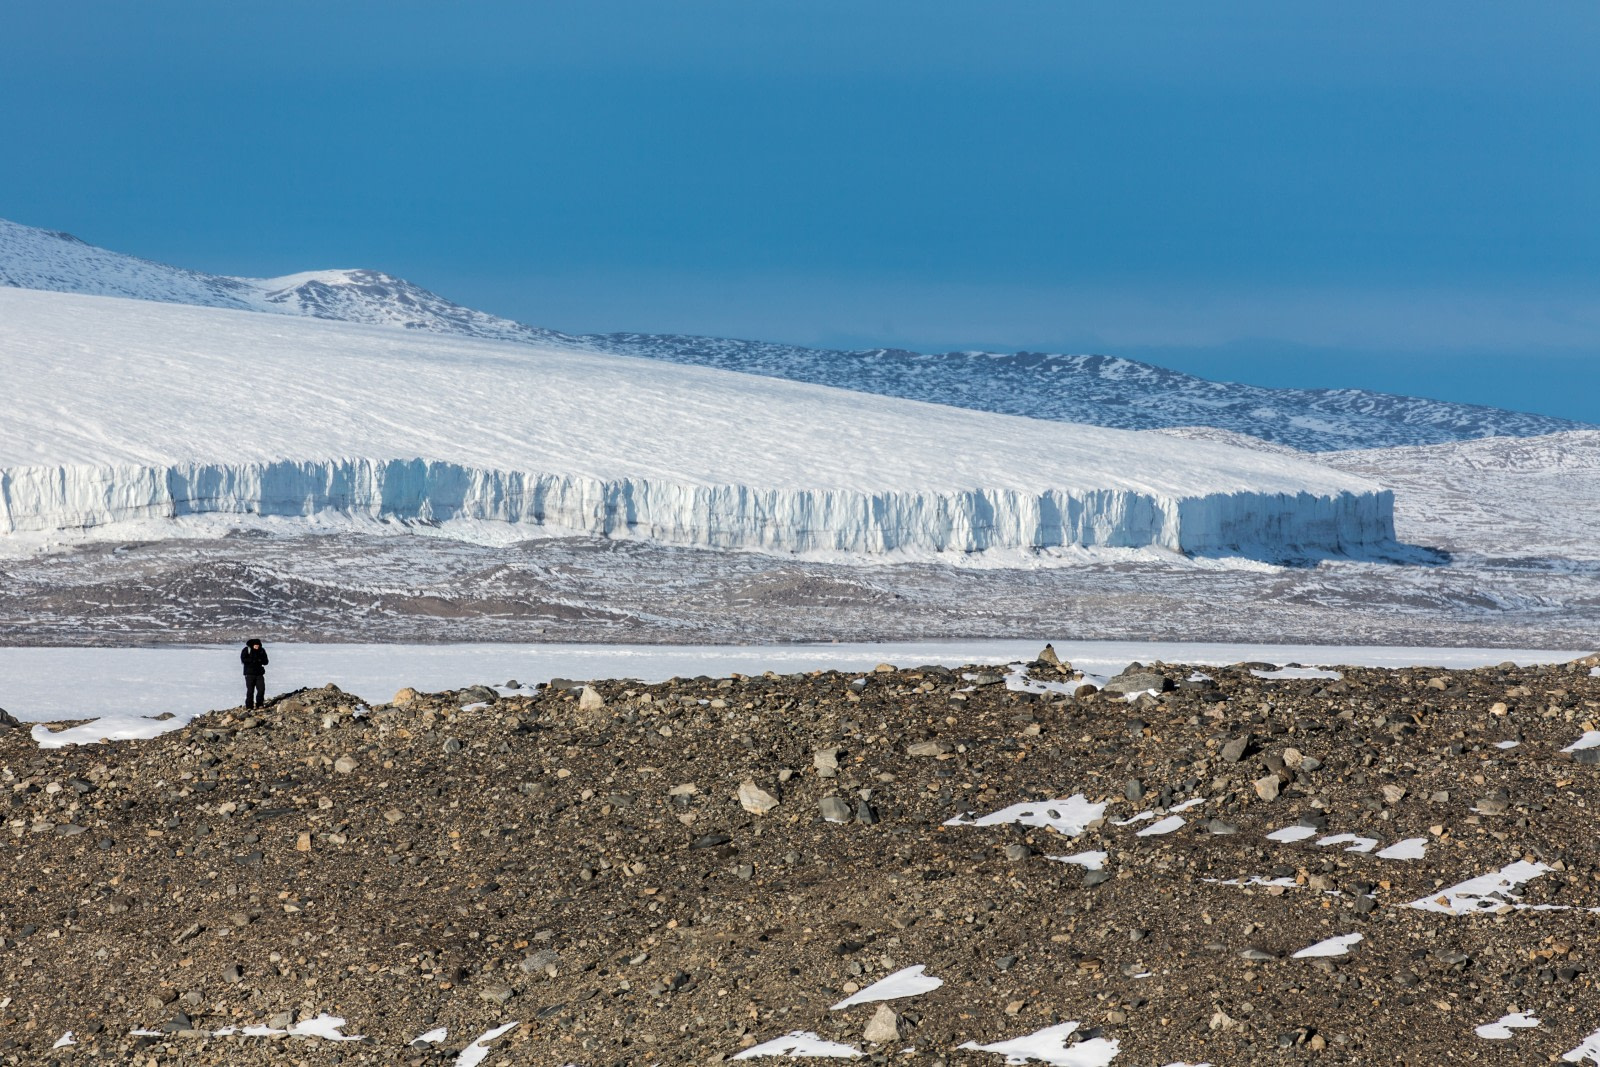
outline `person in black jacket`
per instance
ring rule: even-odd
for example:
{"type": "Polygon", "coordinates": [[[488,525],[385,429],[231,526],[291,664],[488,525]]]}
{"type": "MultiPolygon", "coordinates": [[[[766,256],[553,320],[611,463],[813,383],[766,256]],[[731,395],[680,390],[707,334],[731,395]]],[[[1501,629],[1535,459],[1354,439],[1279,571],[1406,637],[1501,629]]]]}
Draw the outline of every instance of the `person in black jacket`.
{"type": "Polygon", "coordinates": [[[264,707],[265,700],[264,696],[265,688],[264,677],[269,659],[260,639],[249,639],[242,650],[240,656],[246,684],[246,695],[245,708],[251,709],[264,707]]]}

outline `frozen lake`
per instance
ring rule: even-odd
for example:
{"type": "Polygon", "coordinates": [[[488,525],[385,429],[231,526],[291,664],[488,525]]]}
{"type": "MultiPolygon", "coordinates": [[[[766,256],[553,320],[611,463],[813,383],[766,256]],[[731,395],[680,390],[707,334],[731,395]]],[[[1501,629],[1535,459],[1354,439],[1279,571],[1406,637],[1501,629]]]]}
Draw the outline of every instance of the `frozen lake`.
{"type": "MultiPolygon", "coordinates": [[[[455,644],[451,645],[390,645],[272,644],[267,678],[269,695],[331,683],[368,701],[385,702],[402,686],[433,691],[516,680],[527,686],[558,676],[575,679],[633,678],[652,683],[676,676],[788,673],[825,669],[863,671],[885,661],[902,667],[926,664],[1003,663],[1034,658],[1043,646],[1037,640],[981,640],[972,641],[754,646],[576,645],[455,644]]],[[[88,718],[98,720],[63,734],[35,733],[58,742],[151,736],[208,711],[240,705],[243,686],[236,645],[144,648],[0,648],[0,706],[20,719],[41,722],[88,718]]],[[[1566,650],[1069,641],[1054,641],[1058,655],[1092,674],[1115,674],[1132,660],[1222,665],[1248,660],[1319,665],[1476,667],[1510,661],[1522,664],[1565,662],[1582,653],[1566,650]]]]}

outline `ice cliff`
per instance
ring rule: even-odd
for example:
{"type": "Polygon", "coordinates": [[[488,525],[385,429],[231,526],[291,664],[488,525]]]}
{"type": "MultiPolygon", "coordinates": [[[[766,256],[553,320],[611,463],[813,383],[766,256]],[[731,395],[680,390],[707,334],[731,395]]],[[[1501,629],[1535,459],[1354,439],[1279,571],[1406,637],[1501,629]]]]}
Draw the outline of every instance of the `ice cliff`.
{"type": "Polygon", "coordinates": [[[0,353],[7,385],[0,431],[0,534],[73,530],[197,514],[305,517],[329,513],[422,522],[471,519],[708,547],[787,551],[948,553],[1090,545],[1275,556],[1306,551],[1360,554],[1393,541],[1392,496],[1374,484],[1292,457],[1258,454],[1225,445],[969,411],[772,379],[568,349],[428,336],[371,327],[100,297],[0,289],[0,353]]]}

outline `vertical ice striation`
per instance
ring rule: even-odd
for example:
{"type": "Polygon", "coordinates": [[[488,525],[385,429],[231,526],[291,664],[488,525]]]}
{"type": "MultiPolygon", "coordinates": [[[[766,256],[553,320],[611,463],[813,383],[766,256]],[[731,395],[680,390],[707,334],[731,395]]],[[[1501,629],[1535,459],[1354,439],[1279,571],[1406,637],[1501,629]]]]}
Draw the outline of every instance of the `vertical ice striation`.
{"type": "Polygon", "coordinates": [[[554,530],[722,549],[879,554],[899,551],[958,552],[1067,546],[1157,547],[1198,553],[1300,549],[1353,552],[1393,540],[1390,494],[1219,493],[1177,498],[1120,489],[1027,491],[1008,488],[957,491],[764,488],[744,485],[697,485],[650,478],[601,479],[570,474],[490,469],[443,461],[342,459],[261,463],[20,467],[0,471],[0,533],[94,528],[130,521],[208,514],[307,517],[330,512],[376,519],[429,522],[468,519],[543,526],[554,530]]]}

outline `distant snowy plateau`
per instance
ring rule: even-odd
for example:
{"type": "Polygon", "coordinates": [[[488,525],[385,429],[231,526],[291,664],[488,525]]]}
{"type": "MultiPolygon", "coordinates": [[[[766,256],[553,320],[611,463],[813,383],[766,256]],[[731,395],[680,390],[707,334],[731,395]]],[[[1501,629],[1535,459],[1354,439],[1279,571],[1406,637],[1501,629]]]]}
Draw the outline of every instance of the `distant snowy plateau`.
{"type": "Polygon", "coordinates": [[[706,338],[564,335],[475,312],[376,271],[328,271],[264,280],[203,275],[95,248],[69,237],[0,222],[0,642],[57,643],[224,639],[240,630],[319,640],[853,640],[1069,632],[1077,636],[1590,645],[1600,617],[1600,542],[1587,518],[1600,510],[1600,431],[1537,416],[1355,391],[1286,391],[1214,383],[1111,357],[829,352],[706,338]]]}

